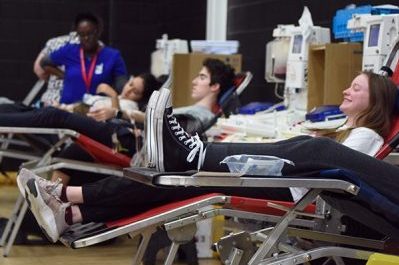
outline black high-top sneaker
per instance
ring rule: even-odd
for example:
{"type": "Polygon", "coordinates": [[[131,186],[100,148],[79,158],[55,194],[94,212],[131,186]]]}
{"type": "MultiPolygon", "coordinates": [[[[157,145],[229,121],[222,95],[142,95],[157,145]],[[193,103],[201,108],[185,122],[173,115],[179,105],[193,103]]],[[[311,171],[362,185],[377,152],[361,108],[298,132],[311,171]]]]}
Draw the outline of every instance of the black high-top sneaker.
{"type": "Polygon", "coordinates": [[[159,96],[159,91],[154,91],[151,96],[147,105],[145,116],[144,128],[146,145],[145,143],[147,158],[146,164],[150,167],[155,167],[155,155],[154,151],[156,150],[155,135],[155,129],[153,128],[154,124],[154,118],[155,108],[157,104],[159,96]]]}
{"type": "Polygon", "coordinates": [[[192,136],[185,132],[184,130],[177,121],[173,114],[173,109],[171,104],[170,91],[167,89],[161,89],[157,105],[155,110],[153,130],[155,128],[156,142],[157,148],[152,152],[155,152],[155,165],[157,170],[162,172],[167,171],[185,171],[195,169],[199,169],[203,160],[203,144],[198,135],[192,136]]]}

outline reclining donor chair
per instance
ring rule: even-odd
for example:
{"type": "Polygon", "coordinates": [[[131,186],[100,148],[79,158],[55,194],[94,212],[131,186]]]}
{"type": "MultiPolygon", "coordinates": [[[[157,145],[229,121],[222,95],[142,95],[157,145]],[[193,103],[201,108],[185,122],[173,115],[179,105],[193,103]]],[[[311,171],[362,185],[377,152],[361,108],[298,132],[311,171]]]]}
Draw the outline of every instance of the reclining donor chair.
{"type": "MultiPolygon", "coordinates": [[[[256,219],[253,214],[266,213],[270,215],[262,215],[263,220],[274,222],[273,218],[278,218],[274,212],[272,217],[269,207],[287,212],[279,219],[276,226],[252,233],[242,232],[222,238],[216,245],[222,261],[226,264],[299,264],[323,257],[331,257],[338,264],[343,264],[341,257],[360,259],[368,259],[373,252],[352,248],[335,246],[335,244],[342,244],[384,252],[392,250],[392,246],[397,244],[399,237],[399,233],[397,221],[399,216],[399,206],[360,179],[355,172],[339,169],[322,171],[299,176],[269,177],[247,176],[235,173],[207,172],[181,172],[161,173],[148,169],[129,168],[124,170],[126,176],[149,185],[160,186],[243,187],[263,187],[274,188],[305,187],[311,190],[296,203],[271,202],[266,200],[257,201],[264,207],[255,210],[252,199],[229,196],[224,196],[226,202],[220,202],[221,206],[231,208],[226,215],[256,219]],[[342,214],[350,217],[364,225],[376,230],[387,237],[382,240],[377,240],[339,235],[346,229],[340,224],[339,219],[342,214]],[[323,246],[316,248],[304,249],[288,244],[287,238],[293,236],[316,241],[326,241],[323,246]],[[327,209],[324,204],[316,204],[317,210],[308,207],[319,195],[333,208],[327,209]],[[293,228],[288,225],[302,226],[308,229],[293,228]],[[332,213],[334,209],[339,210],[340,214],[332,213]],[[239,200],[243,206],[233,204],[239,200]],[[297,219],[305,215],[305,219],[297,219]],[[314,216],[314,221],[308,218],[314,216]],[[299,220],[306,222],[298,224],[299,220]],[[255,246],[260,243],[259,249],[255,246]]],[[[398,145],[399,121],[396,117],[391,133],[387,138],[377,157],[381,159],[394,147],[398,145]]],[[[163,225],[166,230],[175,229],[184,221],[190,222],[195,217],[178,217],[174,221],[169,221],[163,225]]],[[[201,213],[202,216],[208,216],[207,213],[201,213]]]]}
{"type": "Polygon", "coordinates": [[[215,117],[205,124],[190,114],[179,114],[175,115],[180,124],[187,132],[192,133],[190,132],[196,133],[199,135],[204,135],[204,133],[214,125],[215,125],[218,119],[223,116],[227,117],[232,114],[236,114],[240,105],[239,98],[242,92],[246,89],[248,85],[251,81],[253,77],[252,73],[247,71],[248,72],[243,72],[237,73],[233,81],[233,86],[226,91],[224,93],[219,100],[217,105],[213,110],[215,117]]]}
{"type": "MultiPolygon", "coordinates": [[[[23,163],[21,167],[29,168],[34,172],[38,174],[43,174],[55,170],[63,168],[79,170],[96,173],[119,176],[123,176],[122,168],[130,166],[131,158],[123,154],[116,152],[109,147],[102,144],[84,135],[72,130],[66,129],[42,128],[6,127],[0,127],[0,134],[4,133],[6,134],[11,133],[15,135],[19,134],[44,135],[57,135],[59,139],[56,143],[39,158],[23,163]],[[52,157],[57,150],[68,141],[72,141],[78,144],[90,154],[94,159],[96,163],[85,162],[73,160],[56,158],[52,157]]],[[[3,256],[7,257],[14,242],[28,207],[22,195],[19,195],[11,216],[6,226],[0,241],[0,246],[3,246],[3,256]]],[[[18,152],[10,150],[4,150],[1,154],[10,157],[25,159],[29,158],[24,154],[20,156],[18,152]]]]}
{"type": "MultiPolygon", "coordinates": [[[[196,230],[195,222],[219,215],[266,221],[278,224],[260,231],[242,232],[222,238],[215,246],[224,264],[298,264],[323,257],[331,257],[338,264],[343,264],[341,257],[357,258],[366,260],[376,251],[381,253],[390,249],[392,239],[397,240],[399,236],[399,229],[391,220],[399,217],[398,207],[359,179],[355,173],[342,170],[326,170],[313,175],[274,177],[240,176],[236,174],[216,172],[203,172],[161,173],[148,168],[126,168],[124,172],[125,176],[149,185],[160,186],[196,186],[281,187],[305,187],[311,189],[301,200],[295,203],[246,198],[221,194],[210,194],[157,207],[138,215],[111,222],[97,224],[77,225],[66,232],[60,239],[64,244],[73,248],[86,247],[125,234],[132,236],[140,234],[142,239],[132,264],[139,264],[144,254],[152,233],[156,231],[156,227],[161,227],[167,232],[172,244],[164,264],[172,264],[179,245],[192,240],[196,230]],[[389,238],[378,240],[340,235],[344,228],[339,221],[341,214],[334,213],[335,209],[370,227],[377,229],[389,238]],[[304,249],[288,244],[287,237],[293,236],[324,243],[319,248],[304,249]],[[311,204],[319,195],[333,207],[327,209],[325,204],[311,204]],[[203,210],[203,206],[216,205],[218,208],[203,210]],[[353,248],[334,246],[337,244],[349,245],[353,248]],[[373,251],[361,250],[357,248],[373,249],[373,251]]],[[[392,131],[377,156],[380,160],[398,145],[399,120],[395,119],[392,131]]]]}

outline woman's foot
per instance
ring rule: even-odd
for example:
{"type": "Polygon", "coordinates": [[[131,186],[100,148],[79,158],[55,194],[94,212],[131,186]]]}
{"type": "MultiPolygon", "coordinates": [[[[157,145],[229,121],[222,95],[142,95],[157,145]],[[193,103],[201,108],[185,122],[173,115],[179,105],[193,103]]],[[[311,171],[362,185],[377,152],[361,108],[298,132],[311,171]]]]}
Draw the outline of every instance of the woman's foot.
{"type": "Polygon", "coordinates": [[[45,191],[50,194],[58,198],[60,198],[61,197],[62,187],[63,186],[60,180],[58,180],[55,182],[47,180],[39,176],[38,176],[31,171],[25,168],[22,168],[19,172],[17,178],[17,184],[20,191],[22,195],[26,198],[26,194],[25,189],[27,183],[30,179],[34,179],[38,185],[39,186],[45,191]]]}
{"type": "Polygon", "coordinates": [[[159,171],[185,171],[195,169],[199,169],[203,160],[203,142],[200,140],[198,135],[194,136],[190,136],[180,125],[173,114],[170,91],[167,89],[161,89],[152,118],[148,120],[150,127],[147,131],[147,138],[151,144],[148,147],[152,157],[152,165],[159,171]]]}
{"type": "Polygon", "coordinates": [[[46,192],[33,177],[27,181],[25,189],[26,195],[26,200],[39,225],[50,241],[55,243],[64,232],[64,231],[68,229],[70,225],[67,224],[66,219],[66,211],[69,206],[70,208],[70,203],[64,203],[54,196],[46,192]]]}

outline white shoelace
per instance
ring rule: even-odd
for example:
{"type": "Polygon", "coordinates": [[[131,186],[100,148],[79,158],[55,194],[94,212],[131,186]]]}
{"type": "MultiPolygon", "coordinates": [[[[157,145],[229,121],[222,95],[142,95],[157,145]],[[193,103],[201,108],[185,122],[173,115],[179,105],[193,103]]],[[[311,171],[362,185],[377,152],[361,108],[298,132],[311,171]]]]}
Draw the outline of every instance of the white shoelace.
{"type": "Polygon", "coordinates": [[[54,185],[50,188],[51,190],[51,192],[55,191],[58,186],[62,183],[62,179],[61,178],[57,178],[55,182],[54,181],[54,185]]]}
{"type": "Polygon", "coordinates": [[[39,182],[39,185],[43,185],[45,187],[43,187],[47,193],[52,194],[57,188],[61,183],[62,186],[62,182],[61,178],[57,178],[54,182],[50,180],[45,179],[40,177],[37,181],[39,182]],[[42,183],[44,184],[41,184],[42,183]]]}
{"type": "Polygon", "coordinates": [[[194,136],[189,136],[180,125],[172,114],[168,115],[167,114],[168,121],[169,119],[169,124],[173,124],[175,125],[170,128],[174,131],[175,136],[177,136],[180,142],[184,140],[183,144],[189,147],[191,150],[187,157],[187,162],[191,163],[195,158],[196,155],[199,151],[199,154],[197,166],[197,171],[201,168],[204,158],[203,142],[202,142],[197,134],[194,136]]]}

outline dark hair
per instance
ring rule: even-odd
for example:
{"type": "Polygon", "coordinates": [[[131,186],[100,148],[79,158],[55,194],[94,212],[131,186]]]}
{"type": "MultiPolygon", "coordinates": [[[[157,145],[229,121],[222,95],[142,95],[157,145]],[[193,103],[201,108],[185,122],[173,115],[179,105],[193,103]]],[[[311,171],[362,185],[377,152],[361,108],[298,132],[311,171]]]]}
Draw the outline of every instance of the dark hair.
{"type": "Polygon", "coordinates": [[[366,127],[372,129],[382,136],[382,137],[386,137],[389,133],[391,129],[391,123],[393,118],[394,112],[395,103],[397,92],[397,87],[392,80],[387,77],[367,71],[360,72],[368,77],[369,93],[369,103],[368,107],[364,111],[360,113],[356,119],[356,126],[361,126],[366,127]]]}
{"type": "Polygon", "coordinates": [[[96,26],[99,36],[102,32],[103,28],[103,24],[101,18],[94,14],[89,12],[83,12],[85,13],[81,13],[77,14],[74,20],[73,28],[76,32],[76,30],[81,22],[86,21],[90,22],[91,23],[96,26]]]}
{"type": "Polygon", "coordinates": [[[210,85],[217,84],[221,85],[220,86],[220,91],[217,97],[218,101],[227,90],[233,86],[233,81],[235,76],[234,69],[229,65],[218,59],[208,58],[203,61],[203,66],[206,67],[210,74],[211,80],[210,85]]]}
{"type": "Polygon", "coordinates": [[[139,77],[143,79],[144,87],[142,98],[137,102],[141,111],[145,111],[148,101],[153,91],[158,90],[161,85],[153,75],[149,73],[142,73],[136,76],[139,77]]]}

